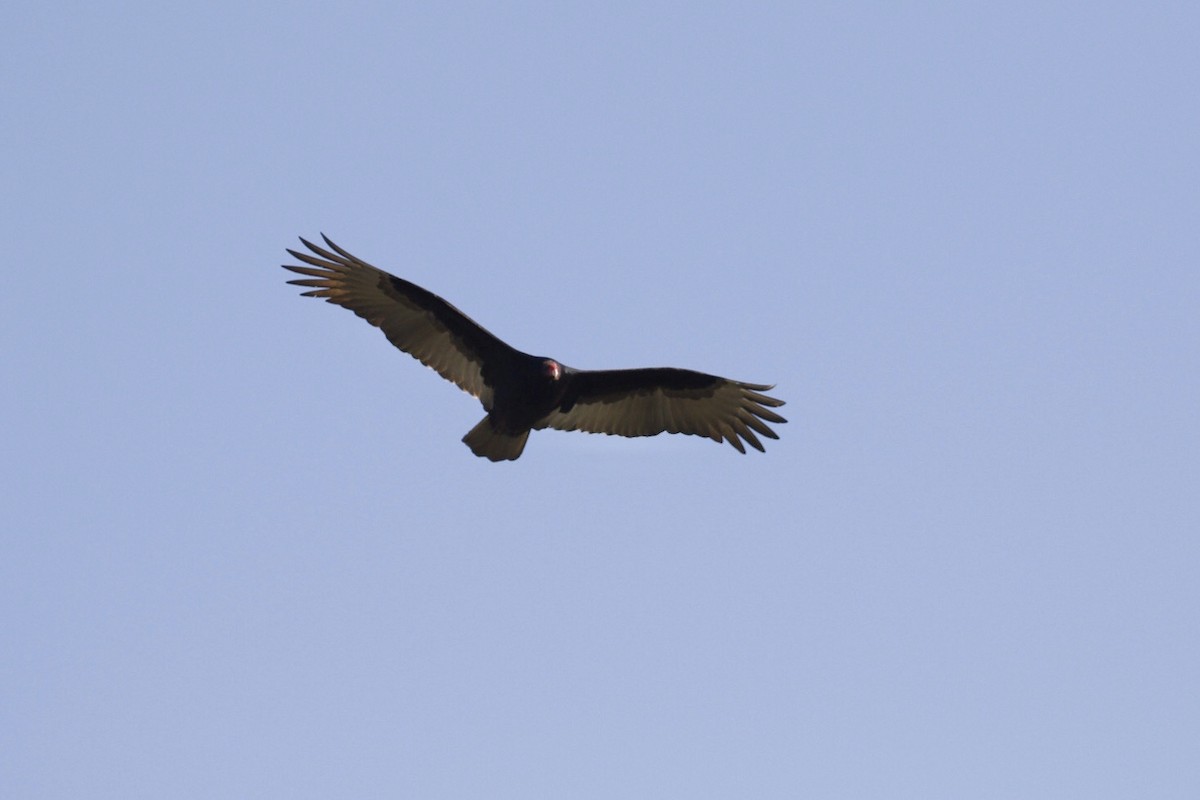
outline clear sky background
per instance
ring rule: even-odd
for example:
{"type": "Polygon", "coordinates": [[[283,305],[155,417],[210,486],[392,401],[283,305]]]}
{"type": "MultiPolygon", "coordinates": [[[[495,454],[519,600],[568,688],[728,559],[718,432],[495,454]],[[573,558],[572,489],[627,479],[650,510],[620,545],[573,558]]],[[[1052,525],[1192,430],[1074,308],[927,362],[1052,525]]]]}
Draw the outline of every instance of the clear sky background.
{"type": "Polygon", "coordinates": [[[6,798],[412,797],[417,798],[1196,798],[1200,793],[1200,14],[1191,3],[637,4],[18,4],[0,29],[0,220],[4,245],[0,628],[0,794],[6,798]],[[537,432],[517,463],[478,460],[458,440],[483,415],[478,403],[395,349],[360,319],[285,286],[284,248],[324,231],[357,255],[441,294],[513,345],[582,368],[676,365],[776,386],[790,421],[762,455],[686,436],[634,439],[537,432]]]}

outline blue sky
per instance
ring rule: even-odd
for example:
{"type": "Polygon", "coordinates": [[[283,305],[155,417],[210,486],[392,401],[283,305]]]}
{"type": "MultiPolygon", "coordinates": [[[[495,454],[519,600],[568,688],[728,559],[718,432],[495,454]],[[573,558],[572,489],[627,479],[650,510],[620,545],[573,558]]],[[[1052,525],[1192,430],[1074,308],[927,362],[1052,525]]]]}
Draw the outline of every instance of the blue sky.
{"type": "Polygon", "coordinates": [[[1200,543],[1200,270],[1200,56],[1194,42],[1200,14],[1187,4],[490,4],[208,4],[191,10],[138,4],[22,4],[0,30],[0,181],[8,280],[2,309],[4,546],[0,560],[0,794],[6,797],[849,797],[928,798],[1195,797],[1200,788],[1200,543]],[[363,321],[285,286],[284,249],[323,231],[361,257],[439,293],[515,346],[583,368],[675,365],[778,386],[789,422],[763,455],[684,436],[637,440],[537,432],[517,463],[477,460],[458,440],[483,414],[477,402],[398,352],[363,321]]]}

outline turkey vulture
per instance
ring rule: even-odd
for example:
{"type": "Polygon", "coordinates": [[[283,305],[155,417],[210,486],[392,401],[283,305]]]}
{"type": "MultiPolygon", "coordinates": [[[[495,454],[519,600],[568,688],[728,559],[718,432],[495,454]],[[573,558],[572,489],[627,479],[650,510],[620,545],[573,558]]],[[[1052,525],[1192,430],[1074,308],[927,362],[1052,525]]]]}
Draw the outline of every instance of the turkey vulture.
{"type": "Polygon", "coordinates": [[[495,461],[517,459],[521,454],[531,429],[555,428],[634,437],[670,432],[706,436],[720,443],[723,439],[744,454],[743,440],[761,452],[763,448],[755,433],[777,440],[778,436],[764,422],[783,423],[787,420],[769,409],[785,403],[762,393],[773,386],[738,382],[690,370],[671,368],[588,371],[572,369],[553,359],[528,355],[504,343],[446,301],[419,286],[378,269],[348,253],[322,234],[328,250],[300,238],[311,254],[289,249],[290,254],[308,266],[283,265],[286,269],[307,277],[288,283],[311,288],[302,295],[322,298],[351,310],[383,331],[391,343],[480,400],[488,414],[462,439],[476,455],[495,461]]]}

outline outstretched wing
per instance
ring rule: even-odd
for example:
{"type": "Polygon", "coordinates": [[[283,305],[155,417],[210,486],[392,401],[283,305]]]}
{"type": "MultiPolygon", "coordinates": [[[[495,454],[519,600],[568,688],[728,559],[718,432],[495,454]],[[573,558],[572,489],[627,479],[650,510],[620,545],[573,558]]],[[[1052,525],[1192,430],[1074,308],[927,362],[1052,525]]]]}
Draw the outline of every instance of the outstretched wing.
{"type": "Polygon", "coordinates": [[[289,249],[291,255],[310,266],[283,265],[285,269],[310,277],[288,281],[295,285],[313,288],[302,295],[324,298],[329,302],[343,306],[382,330],[391,343],[482,401],[487,408],[491,406],[491,390],[486,379],[489,364],[498,364],[514,350],[443,299],[416,285],[381,270],[351,255],[322,234],[327,250],[300,238],[311,254],[289,249]]]}
{"type": "Polygon", "coordinates": [[[761,394],[773,386],[743,383],[689,370],[666,368],[604,371],[571,371],[563,378],[569,381],[562,403],[535,426],[628,436],[650,436],[665,432],[706,436],[718,442],[727,441],[740,452],[745,452],[743,440],[761,452],[764,448],[755,433],[775,440],[779,436],[764,423],[786,423],[785,419],[769,409],[784,405],[784,401],[761,394]]]}

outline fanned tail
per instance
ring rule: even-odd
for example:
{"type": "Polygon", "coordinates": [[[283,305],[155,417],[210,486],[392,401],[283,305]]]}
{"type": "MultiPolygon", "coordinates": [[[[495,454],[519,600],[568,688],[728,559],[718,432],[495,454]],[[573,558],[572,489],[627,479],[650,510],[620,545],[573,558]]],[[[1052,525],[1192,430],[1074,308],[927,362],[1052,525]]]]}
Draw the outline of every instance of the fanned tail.
{"type": "Polygon", "coordinates": [[[494,462],[517,459],[522,453],[529,435],[529,429],[514,435],[496,430],[490,416],[486,416],[463,437],[463,441],[475,455],[486,458],[494,462]]]}

